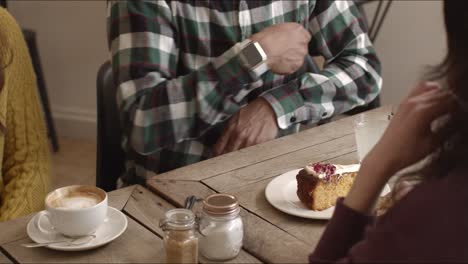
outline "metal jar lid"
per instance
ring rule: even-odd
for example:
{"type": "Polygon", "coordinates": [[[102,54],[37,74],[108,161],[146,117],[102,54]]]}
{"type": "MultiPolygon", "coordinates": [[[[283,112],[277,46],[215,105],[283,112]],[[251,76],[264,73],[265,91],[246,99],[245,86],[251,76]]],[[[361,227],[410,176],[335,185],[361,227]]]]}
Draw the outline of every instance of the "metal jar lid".
{"type": "Polygon", "coordinates": [[[214,194],[207,197],[203,200],[203,208],[204,212],[210,215],[215,216],[227,216],[231,215],[238,214],[240,210],[238,201],[236,197],[232,195],[228,194],[224,194],[214,194]]]}
{"type": "Polygon", "coordinates": [[[192,211],[185,209],[174,209],[167,211],[165,215],[165,218],[160,221],[160,226],[164,231],[167,230],[189,230],[193,228],[195,224],[195,216],[192,211]]]}

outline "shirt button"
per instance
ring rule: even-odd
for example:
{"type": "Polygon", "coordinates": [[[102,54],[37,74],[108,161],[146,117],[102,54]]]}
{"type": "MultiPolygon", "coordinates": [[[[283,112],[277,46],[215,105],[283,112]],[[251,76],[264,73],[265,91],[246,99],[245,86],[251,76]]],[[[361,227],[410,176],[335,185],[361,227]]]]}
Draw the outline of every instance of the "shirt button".
{"type": "Polygon", "coordinates": [[[297,120],[295,116],[292,116],[290,119],[291,124],[292,123],[296,122],[296,120],[297,120]]]}

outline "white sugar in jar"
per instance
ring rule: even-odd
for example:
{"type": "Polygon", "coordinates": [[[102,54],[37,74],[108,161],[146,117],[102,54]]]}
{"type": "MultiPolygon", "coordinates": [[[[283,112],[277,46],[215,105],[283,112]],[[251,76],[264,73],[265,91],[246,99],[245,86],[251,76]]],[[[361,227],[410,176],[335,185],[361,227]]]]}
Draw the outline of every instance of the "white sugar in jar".
{"type": "Polygon", "coordinates": [[[201,234],[199,241],[199,248],[202,255],[210,260],[223,261],[235,258],[239,253],[243,244],[243,221],[239,214],[240,210],[238,201],[234,196],[227,194],[214,194],[204,199],[202,216],[199,223],[199,230],[201,234]]]}

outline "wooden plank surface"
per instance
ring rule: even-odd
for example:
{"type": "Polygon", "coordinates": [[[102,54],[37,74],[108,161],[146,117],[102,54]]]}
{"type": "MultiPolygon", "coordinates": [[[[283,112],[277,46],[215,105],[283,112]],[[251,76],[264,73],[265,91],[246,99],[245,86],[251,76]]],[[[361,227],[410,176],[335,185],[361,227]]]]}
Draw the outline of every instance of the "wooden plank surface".
{"type": "MultiPolygon", "coordinates": [[[[163,218],[166,211],[175,208],[174,206],[163,199],[155,195],[148,190],[140,186],[138,186],[133,193],[124,209],[124,211],[145,226],[162,237],[164,232],[159,227],[159,220],[163,218]]],[[[225,263],[261,263],[260,261],[242,249],[238,257],[225,263]]],[[[213,262],[200,256],[200,262],[205,263],[210,263],[213,262]]]]}
{"type": "MultiPolygon", "coordinates": [[[[194,195],[204,197],[215,192],[228,192],[237,196],[243,209],[243,218],[246,223],[246,237],[244,245],[245,250],[265,262],[307,262],[307,256],[313,249],[319,240],[325,228],[327,222],[322,220],[303,219],[285,214],[273,208],[265,199],[264,190],[272,178],[290,170],[304,167],[308,162],[327,161],[335,163],[347,164],[356,163],[357,159],[353,124],[354,118],[350,117],[299,133],[245,149],[202,162],[154,177],[147,182],[151,189],[172,203],[181,205],[187,195],[194,195]]],[[[365,113],[370,116],[380,116],[388,114],[391,106],[365,113]]]]}
{"type": "Polygon", "coordinates": [[[164,217],[165,212],[175,207],[163,199],[157,196],[142,186],[138,186],[134,191],[126,205],[123,209],[128,215],[135,219],[149,229],[161,236],[165,235],[159,226],[159,220],[164,217]]]}
{"type": "MultiPolygon", "coordinates": [[[[160,179],[187,180],[195,180],[199,181],[214,176],[257,163],[282,155],[293,152],[328,141],[330,141],[354,133],[353,124],[355,117],[351,116],[320,126],[300,132],[300,133],[291,135],[251,147],[210,159],[188,166],[155,176],[160,179]]],[[[366,115],[373,116],[379,116],[388,114],[391,110],[391,106],[384,106],[377,109],[366,112],[366,115]]]]}
{"type": "MultiPolygon", "coordinates": [[[[158,227],[158,221],[168,209],[175,207],[163,199],[155,195],[141,186],[132,186],[109,193],[109,205],[122,210],[131,217],[127,217],[129,224],[127,229],[123,235],[107,245],[97,249],[79,252],[63,252],[42,248],[29,249],[19,246],[23,243],[27,243],[31,242],[26,233],[26,226],[29,221],[30,217],[23,218],[1,224],[13,232],[7,232],[7,237],[1,236],[2,240],[2,248],[20,263],[34,262],[35,263],[147,263],[164,262],[165,258],[162,240],[163,231],[158,227]]],[[[260,261],[243,250],[237,258],[227,263],[261,263],[260,261]]],[[[2,253],[0,256],[0,262],[8,260],[2,253]]],[[[210,263],[212,262],[200,257],[201,263],[210,263]]]]}
{"type": "MultiPolygon", "coordinates": [[[[246,228],[244,251],[231,263],[258,263],[262,261],[276,263],[306,262],[308,254],[313,250],[324,229],[326,222],[294,217],[278,211],[267,202],[264,195],[265,187],[273,177],[290,170],[302,167],[309,162],[329,160],[336,163],[349,164],[357,161],[353,131],[353,118],[345,118],[335,122],[225,155],[153,177],[147,184],[158,196],[140,186],[132,186],[109,193],[109,205],[123,211],[128,215],[129,223],[127,231],[119,238],[104,247],[89,251],[77,252],[60,252],[43,248],[27,249],[19,245],[30,241],[26,233],[26,226],[32,215],[7,222],[0,223],[0,246],[17,262],[68,263],[124,262],[152,263],[165,261],[162,238],[163,233],[157,224],[166,211],[176,206],[181,206],[188,195],[204,197],[215,192],[228,192],[237,196],[243,208],[242,213],[246,228]]],[[[390,107],[371,111],[370,115],[380,115],[389,111],[390,107]]],[[[9,259],[0,253],[0,262],[9,259]]],[[[204,264],[210,261],[200,259],[204,264]]]]}
{"type": "MultiPolygon", "coordinates": [[[[283,230],[268,222],[254,214],[246,210],[241,211],[245,225],[245,230],[244,249],[259,259],[266,262],[273,263],[303,263],[307,262],[307,256],[313,250],[310,246],[283,230]]],[[[156,180],[149,180],[148,184],[152,190],[159,194],[170,197],[173,202],[180,206],[184,203],[185,197],[192,195],[199,197],[204,197],[215,192],[200,182],[192,181],[156,180]]]]}
{"type": "MultiPolygon", "coordinates": [[[[227,189],[225,192],[235,195],[239,200],[243,207],[275,225],[308,244],[314,249],[323,232],[327,222],[322,220],[305,219],[286,214],[276,209],[268,203],[265,197],[265,188],[272,179],[270,178],[255,183],[238,188],[227,189]]],[[[356,162],[356,153],[354,152],[326,161],[338,164],[350,164],[356,162]]]]}
{"type": "Polygon", "coordinates": [[[26,227],[28,223],[32,218],[35,214],[33,214],[13,220],[4,222],[0,222],[0,246],[7,243],[27,237],[28,237],[26,231],[26,227]]]}
{"type": "Polygon", "coordinates": [[[247,166],[299,150],[354,133],[351,126],[352,120],[346,118],[341,120],[334,122],[332,127],[328,124],[303,131],[299,133],[281,138],[234,152],[193,164],[193,165],[174,170],[155,176],[160,179],[187,180],[201,180],[223,173],[247,166]]]}
{"type": "Polygon", "coordinates": [[[264,161],[217,176],[204,180],[202,182],[219,192],[224,192],[227,190],[237,188],[279,175],[290,170],[301,168],[312,161],[322,161],[330,159],[354,152],[356,151],[354,135],[348,135],[337,139],[310,147],[264,161]]]}
{"type": "MultiPolygon", "coordinates": [[[[272,207],[266,200],[264,193],[265,188],[272,178],[292,168],[287,166],[291,162],[275,162],[269,164],[270,161],[266,161],[267,164],[256,164],[250,167],[260,166],[249,171],[249,167],[240,169],[241,171],[254,173],[254,176],[244,173],[239,173],[239,177],[233,178],[224,174],[206,181],[205,185],[194,181],[184,181],[160,180],[154,179],[150,184],[154,190],[164,196],[169,196],[175,203],[182,203],[186,196],[193,194],[200,197],[204,197],[214,192],[215,190],[219,192],[223,191],[236,195],[243,207],[254,214],[247,213],[245,218],[249,223],[247,225],[256,227],[268,225],[289,235],[298,243],[303,243],[309,245],[307,252],[311,252],[318,242],[326,226],[327,221],[298,218],[281,212],[272,207]],[[249,180],[254,179],[255,173],[259,171],[264,173],[260,177],[264,176],[268,178],[250,183],[249,180]],[[219,178],[219,184],[217,187],[210,184],[210,180],[219,178]],[[264,168],[268,168],[267,173],[264,168]]],[[[333,153],[338,155],[344,152],[345,154],[335,157],[335,155],[326,155],[330,159],[320,159],[320,161],[325,161],[340,164],[349,164],[357,162],[357,154],[354,147],[354,137],[350,136],[346,136],[338,140],[342,143],[328,146],[328,150],[339,149],[333,153]]],[[[301,155],[295,156],[296,152],[288,155],[288,159],[298,159],[299,163],[293,169],[303,166],[311,161],[307,152],[298,151],[301,155]]],[[[268,255],[267,251],[260,250],[253,244],[246,243],[245,246],[250,253],[268,255]]],[[[259,239],[262,235],[261,233],[248,234],[253,236],[255,241],[259,239]]],[[[283,261],[293,261],[285,255],[283,261]]],[[[268,248],[273,251],[277,250],[275,246],[268,248]]],[[[263,260],[264,255],[255,255],[263,260]]],[[[247,233],[252,232],[252,229],[248,229],[247,233]]],[[[276,262],[272,258],[271,261],[276,262]]]]}
{"type": "Polygon", "coordinates": [[[25,248],[20,245],[23,243],[28,243],[32,241],[27,238],[3,245],[3,248],[17,260],[21,263],[160,263],[165,261],[163,245],[162,240],[157,236],[130,218],[128,218],[128,228],[122,235],[111,243],[103,247],[92,250],[76,252],[64,252],[52,250],[45,248],[25,248]]]}
{"type": "Polygon", "coordinates": [[[13,263],[10,259],[1,252],[0,253],[0,263],[4,264],[8,264],[13,263]]]}
{"type": "Polygon", "coordinates": [[[108,202],[109,206],[113,207],[119,210],[122,210],[125,206],[136,187],[138,185],[134,185],[128,187],[116,190],[108,193],[108,202]]]}
{"type": "MultiPolygon", "coordinates": [[[[164,262],[163,246],[161,238],[157,236],[132,219],[128,218],[128,227],[124,234],[111,243],[100,248],[92,250],[79,252],[63,252],[42,248],[30,249],[19,246],[23,243],[31,242],[26,233],[26,227],[33,215],[6,222],[0,223],[0,229],[3,233],[0,237],[0,244],[5,251],[9,254],[17,261],[21,263],[27,262],[40,263],[102,263],[106,262],[113,263],[133,263],[137,262],[144,263],[164,262]],[[148,252],[144,254],[140,253],[148,252]]],[[[109,206],[121,209],[125,206],[136,186],[132,186],[108,193],[109,206]]]]}

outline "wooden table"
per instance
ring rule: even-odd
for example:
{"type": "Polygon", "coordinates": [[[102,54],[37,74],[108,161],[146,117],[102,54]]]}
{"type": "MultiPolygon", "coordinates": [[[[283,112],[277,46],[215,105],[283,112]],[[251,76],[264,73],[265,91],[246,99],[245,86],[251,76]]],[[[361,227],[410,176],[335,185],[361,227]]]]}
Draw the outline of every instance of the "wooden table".
{"type": "MultiPolygon", "coordinates": [[[[26,225],[33,216],[28,216],[12,221],[0,223],[0,262],[37,263],[146,263],[165,262],[165,257],[162,239],[163,231],[158,227],[159,220],[167,210],[175,207],[143,187],[137,185],[114,191],[109,193],[109,205],[118,209],[126,214],[128,221],[128,226],[123,235],[111,243],[98,249],[80,252],[63,252],[42,248],[24,248],[19,244],[31,242],[26,233],[26,225]]],[[[243,251],[233,262],[259,263],[259,260],[243,251]]],[[[204,263],[209,262],[201,258],[204,263]]]]}
{"type": "MultiPolygon", "coordinates": [[[[237,196],[243,209],[244,219],[246,223],[246,238],[244,242],[244,249],[249,253],[264,262],[275,263],[300,263],[307,262],[307,257],[315,247],[326,225],[326,221],[305,219],[292,216],[281,212],[272,207],[267,201],[264,194],[265,188],[274,177],[291,170],[303,167],[310,162],[325,161],[344,164],[356,163],[358,160],[356,152],[354,133],[354,117],[348,117],[325,125],[306,130],[300,133],[282,138],[188,166],[154,177],[148,182],[149,188],[162,197],[174,204],[181,206],[188,195],[195,195],[199,197],[204,197],[215,192],[223,192],[233,194],[237,196]]],[[[388,115],[392,107],[382,107],[367,114],[377,116],[388,115]]]]}
{"type": "MultiPolygon", "coordinates": [[[[290,170],[302,167],[310,161],[327,161],[346,164],[355,163],[357,159],[353,128],[353,118],[349,117],[299,133],[191,165],[154,177],[148,181],[148,186],[154,193],[140,186],[132,186],[109,193],[109,204],[125,213],[128,219],[128,228],[122,236],[104,247],[84,252],[60,252],[44,248],[28,249],[19,245],[30,241],[26,233],[26,226],[32,215],[0,224],[0,263],[6,262],[89,263],[145,263],[164,262],[164,251],[161,237],[163,233],[157,224],[168,209],[181,206],[188,195],[204,197],[215,192],[226,192],[236,195],[240,201],[246,229],[244,248],[240,255],[230,263],[257,263],[261,262],[282,263],[295,263],[306,262],[308,254],[314,249],[326,225],[326,221],[304,219],[288,215],[274,209],[266,200],[264,194],[265,187],[274,177],[290,170]]],[[[389,106],[368,112],[372,115],[385,115],[389,113],[389,106]]],[[[199,260],[203,263],[210,262],[204,259],[199,260]]]]}

